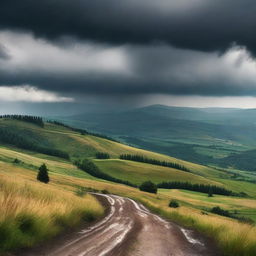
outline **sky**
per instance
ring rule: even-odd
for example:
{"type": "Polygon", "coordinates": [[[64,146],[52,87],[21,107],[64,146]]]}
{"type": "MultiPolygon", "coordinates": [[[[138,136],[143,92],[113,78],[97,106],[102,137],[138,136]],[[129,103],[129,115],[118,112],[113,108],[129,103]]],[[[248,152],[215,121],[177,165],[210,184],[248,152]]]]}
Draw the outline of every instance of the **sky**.
{"type": "Polygon", "coordinates": [[[21,0],[0,0],[0,113],[33,112],[52,114],[81,112],[86,106],[99,104],[118,107],[141,106],[153,104],[162,104],[174,106],[256,108],[256,38],[255,34],[256,24],[256,4],[254,0],[146,0],[92,0],[47,0],[41,1],[21,0]]]}

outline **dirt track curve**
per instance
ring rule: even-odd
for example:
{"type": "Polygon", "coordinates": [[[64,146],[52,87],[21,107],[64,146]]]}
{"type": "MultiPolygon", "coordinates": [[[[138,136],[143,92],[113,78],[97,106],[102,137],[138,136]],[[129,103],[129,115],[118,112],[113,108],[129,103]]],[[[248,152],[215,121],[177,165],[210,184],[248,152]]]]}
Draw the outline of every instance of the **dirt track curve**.
{"type": "Polygon", "coordinates": [[[214,256],[218,255],[217,251],[203,238],[197,235],[192,231],[182,228],[175,224],[168,222],[156,215],[148,211],[142,204],[138,203],[133,200],[113,195],[103,195],[97,194],[96,196],[102,200],[104,199],[109,206],[108,214],[102,220],[95,224],[79,231],[74,234],[60,243],[53,244],[48,248],[41,248],[36,251],[29,251],[17,254],[24,256],[47,256],[138,256],[214,256]]]}

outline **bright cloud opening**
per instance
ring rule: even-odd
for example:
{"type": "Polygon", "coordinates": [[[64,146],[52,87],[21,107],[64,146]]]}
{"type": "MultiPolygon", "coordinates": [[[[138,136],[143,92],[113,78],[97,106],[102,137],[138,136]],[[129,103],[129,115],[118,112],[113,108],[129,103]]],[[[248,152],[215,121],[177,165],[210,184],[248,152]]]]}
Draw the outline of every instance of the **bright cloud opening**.
{"type": "Polygon", "coordinates": [[[5,101],[11,101],[16,102],[14,101],[33,102],[73,102],[74,100],[73,98],[69,97],[65,97],[61,96],[56,93],[43,90],[37,88],[33,86],[27,85],[23,85],[21,86],[0,86],[0,100],[5,101]]]}

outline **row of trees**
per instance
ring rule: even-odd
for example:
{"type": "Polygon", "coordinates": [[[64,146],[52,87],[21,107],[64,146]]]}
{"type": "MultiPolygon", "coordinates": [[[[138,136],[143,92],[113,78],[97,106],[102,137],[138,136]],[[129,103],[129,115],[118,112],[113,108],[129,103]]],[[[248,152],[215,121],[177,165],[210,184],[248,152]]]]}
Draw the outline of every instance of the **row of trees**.
{"type": "Polygon", "coordinates": [[[163,182],[159,184],[158,183],[158,188],[173,189],[183,189],[188,190],[205,193],[215,194],[230,196],[235,194],[233,192],[222,187],[220,187],[213,185],[198,184],[194,184],[187,182],[163,182]]]}
{"type": "Polygon", "coordinates": [[[131,183],[132,182],[122,180],[117,178],[115,178],[101,171],[92,161],[88,159],[83,159],[85,160],[76,160],[74,163],[78,168],[84,171],[93,176],[98,178],[103,179],[114,182],[124,184],[130,186],[135,187],[137,186],[131,183]]]}
{"type": "Polygon", "coordinates": [[[11,119],[27,122],[32,123],[41,127],[44,127],[44,123],[42,118],[41,117],[25,115],[1,115],[0,118],[11,119]]]}
{"type": "Polygon", "coordinates": [[[110,159],[110,155],[108,153],[102,152],[97,152],[95,155],[97,159],[110,159]]]}
{"type": "Polygon", "coordinates": [[[184,171],[189,172],[191,171],[184,166],[177,163],[170,162],[164,161],[162,161],[155,159],[148,158],[144,156],[140,155],[122,154],[121,156],[120,154],[120,159],[127,160],[129,160],[139,162],[147,163],[151,164],[156,165],[173,168],[184,171]]]}
{"type": "Polygon", "coordinates": [[[34,151],[40,153],[58,157],[66,159],[69,159],[69,155],[65,152],[57,149],[45,147],[43,147],[39,145],[35,142],[29,139],[24,136],[18,134],[18,133],[10,131],[9,129],[4,128],[0,128],[0,142],[13,145],[17,147],[22,149],[34,151]]]}

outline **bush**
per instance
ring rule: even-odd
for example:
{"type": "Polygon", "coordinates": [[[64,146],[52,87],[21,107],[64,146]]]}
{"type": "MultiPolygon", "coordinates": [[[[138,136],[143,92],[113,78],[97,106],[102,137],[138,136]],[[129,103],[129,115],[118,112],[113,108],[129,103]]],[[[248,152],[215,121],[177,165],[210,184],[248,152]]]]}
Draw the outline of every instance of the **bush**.
{"type": "Polygon", "coordinates": [[[39,180],[39,181],[44,183],[48,183],[50,179],[49,178],[48,174],[48,170],[45,164],[43,164],[39,167],[39,171],[37,176],[37,180],[39,180]]]}
{"type": "Polygon", "coordinates": [[[169,207],[174,208],[178,208],[179,207],[179,203],[175,200],[171,200],[169,204],[169,207]]]}
{"type": "Polygon", "coordinates": [[[143,182],[139,187],[140,190],[143,191],[151,193],[155,193],[156,195],[157,191],[157,187],[155,183],[154,185],[154,183],[150,181],[145,181],[147,182],[143,182]]]}
{"type": "Polygon", "coordinates": [[[13,162],[13,163],[18,164],[22,163],[21,162],[21,160],[20,160],[16,158],[15,158],[13,162]]]}
{"type": "Polygon", "coordinates": [[[231,215],[229,211],[227,210],[225,210],[221,208],[218,206],[214,207],[211,209],[211,212],[222,216],[231,217],[231,215]]]}
{"type": "Polygon", "coordinates": [[[104,189],[101,191],[103,194],[110,194],[110,192],[108,190],[104,189]]]}

